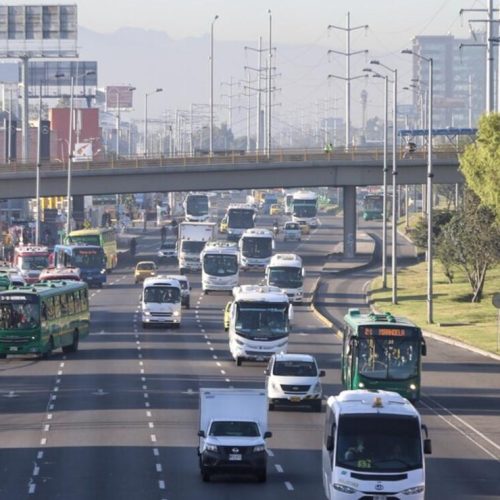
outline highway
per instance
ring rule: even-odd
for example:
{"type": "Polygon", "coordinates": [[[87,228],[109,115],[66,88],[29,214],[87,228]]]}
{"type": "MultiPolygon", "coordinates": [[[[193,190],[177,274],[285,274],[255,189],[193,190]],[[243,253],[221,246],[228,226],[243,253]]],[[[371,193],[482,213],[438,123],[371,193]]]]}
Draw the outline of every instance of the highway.
{"type": "MultiPolygon", "coordinates": [[[[243,476],[238,478],[216,477],[209,483],[202,483],[196,456],[198,387],[263,387],[265,365],[245,363],[239,368],[230,358],[222,322],[222,310],[230,296],[222,294],[201,295],[199,275],[189,274],[192,283],[191,310],[184,310],[181,329],[141,329],[139,310],[140,285],[133,285],[132,266],[123,266],[110,275],[107,287],[91,290],[92,330],[76,355],[64,355],[58,350],[46,361],[16,357],[0,361],[0,430],[0,499],[80,500],[131,499],[163,500],[256,498],[323,498],[320,451],[324,415],[306,411],[277,411],[270,413],[269,426],[274,435],[268,442],[270,452],[266,485],[243,476]]],[[[424,363],[423,400],[418,405],[433,441],[434,454],[427,458],[427,499],[499,499],[500,485],[500,397],[500,371],[496,361],[437,342],[428,341],[429,354],[424,363]]],[[[326,396],[340,391],[340,340],[306,306],[298,306],[289,351],[312,353],[327,374],[323,382],[326,396]]],[[[296,251],[306,259],[309,287],[318,275],[327,253],[342,237],[339,218],[323,217],[322,224],[305,242],[278,242],[276,251],[296,251]]],[[[331,280],[322,293],[337,294],[339,303],[330,312],[338,321],[349,306],[365,307],[363,287],[377,272],[376,266],[331,280]]],[[[159,231],[150,231],[139,239],[137,260],[154,256],[159,245],[159,231]]],[[[261,281],[263,272],[243,272],[242,282],[253,283],[261,281]]],[[[381,227],[371,222],[367,230],[377,235],[381,227]]],[[[160,270],[176,272],[175,267],[163,265],[160,270]]]]}

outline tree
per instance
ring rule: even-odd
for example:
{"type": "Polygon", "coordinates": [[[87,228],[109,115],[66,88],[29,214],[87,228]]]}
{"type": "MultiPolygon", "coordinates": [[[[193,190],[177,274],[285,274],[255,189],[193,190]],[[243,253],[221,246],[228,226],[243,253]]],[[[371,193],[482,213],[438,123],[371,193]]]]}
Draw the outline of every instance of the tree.
{"type": "Polygon", "coordinates": [[[456,213],[448,224],[444,225],[439,242],[439,247],[436,252],[438,257],[446,268],[451,269],[452,264],[462,269],[466,275],[472,290],[471,302],[481,302],[487,271],[492,267],[500,262],[500,226],[495,223],[495,215],[491,209],[481,204],[479,198],[472,192],[468,190],[463,209],[456,213]]]}
{"type": "Polygon", "coordinates": [[[466,179],[468,185],[477,195],[483,204],[490,208],[494,213],[498,224],[500,221],[500,113],[491,113],[480,118],[477,141],[466,148],[460,159],[460,168],[466,179]]]}
{"type": "MultiPolygon", "coordinates": [[[[444,226],[452,219],[454,212],[447,210],[435,210],[432,215],[433,243],[438,239],[444,226]]],[[[414,243],[418,248],[425,249],[428,243],[427,226],[427,217],[422,216],[417,222],[411,236],[414,243]]]]}

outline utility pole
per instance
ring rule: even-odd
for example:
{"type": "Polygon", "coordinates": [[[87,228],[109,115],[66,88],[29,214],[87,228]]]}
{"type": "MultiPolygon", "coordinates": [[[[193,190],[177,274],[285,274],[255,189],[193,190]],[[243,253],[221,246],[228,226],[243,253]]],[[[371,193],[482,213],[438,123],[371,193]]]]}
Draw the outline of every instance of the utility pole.
{"type": "Polygon", "coordinates": [[[271,117],[272,115],[272,68],[273,70],[272,61],[272,14],[270,9],[268,10],[269,18],[269,40],[268,63],[268,76],[267,91],[268,99],[267,97],[268,111],[267,120],[268,124],[267,127],[268,141],[267,154],[270,158],[272,146],[271,144],[272,136],[272,127],[271,129],[272,121],[271,117]]]}
{"type": "Polygon", "coordinates": [[[368,25],[362,25],[354,27],[351,27],[350,22],[350,14],[348,11],[346,18],[346,27],[343,27],[329,24],[328,29],[335,29],[343,31],[346,33],[346,51],[343,52],[332,49],[328,51],[328,54],[333,53],[345,56],[346,58],[346,72],[345,77],[334,75],[328,75],[328,78],[335,78],[344,80],[346,85],[345,92],[346,119],[345,122],[345,147],[347,150],[350,146],[351,140],[351,124],[350,120],[351,108],[350,104],[351,98],[351,80],[368,77],[366,74],[353,77],[351,77],[350,62],[350,57],[354,55],[362,53],[367,54],[368,50],[351,51],[351,32],[360,29],[368,30],[368,25]]]}
{"type": "MultiPolygon", "coordinates": [[[[495,12],[499,10],[493,8],[493,0],[488,0],[488,9],[461,9],[459,12],[461,16],[466,12],[480,12],[487,13],[487,19],[477,19],[469,20],[469,23],[486,23],[486,39],[485,43],[470,43],[460,44],[459,48],[468,47],[486,47],[486,98],[485,113],[492,113],[495,109],[495,76],[494,47],[500,40],[495,34],[494,25],[500,23],[500,20],[493,18],[495,12]]],[[[497,97],[497,109],[500,109],[497,97]]]]}
{"type": "Polygon", "coordinates": [[[227,95],[223,95],[220,97],[227,97],[229,101],[228,112],[228,129],[232,131],[232,123],[233,101],[233,96],[234,98],[233,90],[233,86],[239,86],[239,82],[233,82],[233,77],[231,76],[229,82],[223,82],[222,81],[221,86],[228,86],[229,88],[229,94],[227,95]]]}

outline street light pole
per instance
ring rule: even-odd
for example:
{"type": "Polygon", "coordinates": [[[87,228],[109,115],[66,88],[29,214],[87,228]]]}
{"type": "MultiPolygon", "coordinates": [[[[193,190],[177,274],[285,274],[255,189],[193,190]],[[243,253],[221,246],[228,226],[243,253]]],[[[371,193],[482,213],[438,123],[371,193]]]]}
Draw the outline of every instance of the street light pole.
{"type": "Polygon", "coordinates": [[[116,92],[117,96],[117,122],[116,143],[116,155],[117,159],[118,159],[120,151],[120,125],[121,120],[120,113],[120,92],[118,91],[116,92]]]}
{"type": "Polygon", "coordinates": [[[40,237],[40,179],[41,157],[41,147],[42,135],[41,131],[42,119],[42,83],[40,80],[39,89],[39,105],[38,128],[38,134],[37,153],[36,176],[36,210],[35,233],[35,245],[39,245],[40,237]]]}
{"type": "Polygon", "coordinates": [[[213,97],[214,77],[214,25],[219,16],[215,14],[215,16],[211,23],[210,42],[210,101],[209,105],[210,109],[210,117],[209,140],[209,155],[213,157],[213,133],[214,111],[213,97]]]}
{"type": "Polygon", "coordinates": [[[144,128],[144,156],[147,157],[148,153],[148,97],[153,94],[158,93],[163,91],[163,89],[161,88],[157,88],[153,91],[148,93],[146,91],[145,96],[145,107],[144,128]]]}
{"type": "Polygon", "coordinates": [[[71,174],[73,153],[72,149],[73,133],[73,119],[74,87],[74,77],[75,76],[71,75],[70,84],[70,103],[69,124],[68,147],[68,166],[67,189],[67,211],[66,232],[66,236],[70,235],[71,227],[71,174]]]}
{"type": "Polygon", "coordinates": [[[389,71],[393,73],[393,120],[392,143],[392,224],[391,228],[392,236],[391,262],[392,266],[392,304],[397,304],[397,212],[398,214],[397,207],[397,161],[396,155],[397,139],[397,68],[393,69],[383,64],[377,60],[371,60],[370,64],[380,65],[389,71]]]}
{"type": "Polygon", "coordinates": [[[268,98],[268,111],[267,116],[268,120],[267,129],[268,138],[267,143],[268,149],[267,154],[270,158],[272,148],[271,144],[272,134],[271,128],[272,120],[271,122],[272,110],[272,13],[270,9],[268,9],[269,19],[269,41],[268,64],[268,80],[267,84],[268,98]]]}
{"type": "Polygon", "coordinates": [[[429,324],[433,323],[433,188],[432,141],[433,115],[433,59],[414,52],[413,50],[406,49],[401,52],[407,54],[411,54],[427,62],[429,74],[428,75],[429,84],[428,93],[428,114],[427,118],[428,134],[427,163],[427,320],[429,324]]]}

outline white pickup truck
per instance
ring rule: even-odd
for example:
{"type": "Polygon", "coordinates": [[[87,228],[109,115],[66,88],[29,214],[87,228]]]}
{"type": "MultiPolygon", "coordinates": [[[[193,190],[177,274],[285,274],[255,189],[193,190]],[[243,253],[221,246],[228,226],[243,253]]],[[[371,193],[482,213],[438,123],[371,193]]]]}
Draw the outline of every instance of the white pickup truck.
{"type": "Polygon", "coordinates": [[[212,474],[225,473],[248,473],[256,475],[259,482],[265,482],[267,478],[267,464],[266,439],[273,435],[267,429],[267,398],[265,390],[258,389],[210,388],[200,388],[200,410],[199,445],[198,450],[200,470],[203,481],[209,481],[212,474]]]}

